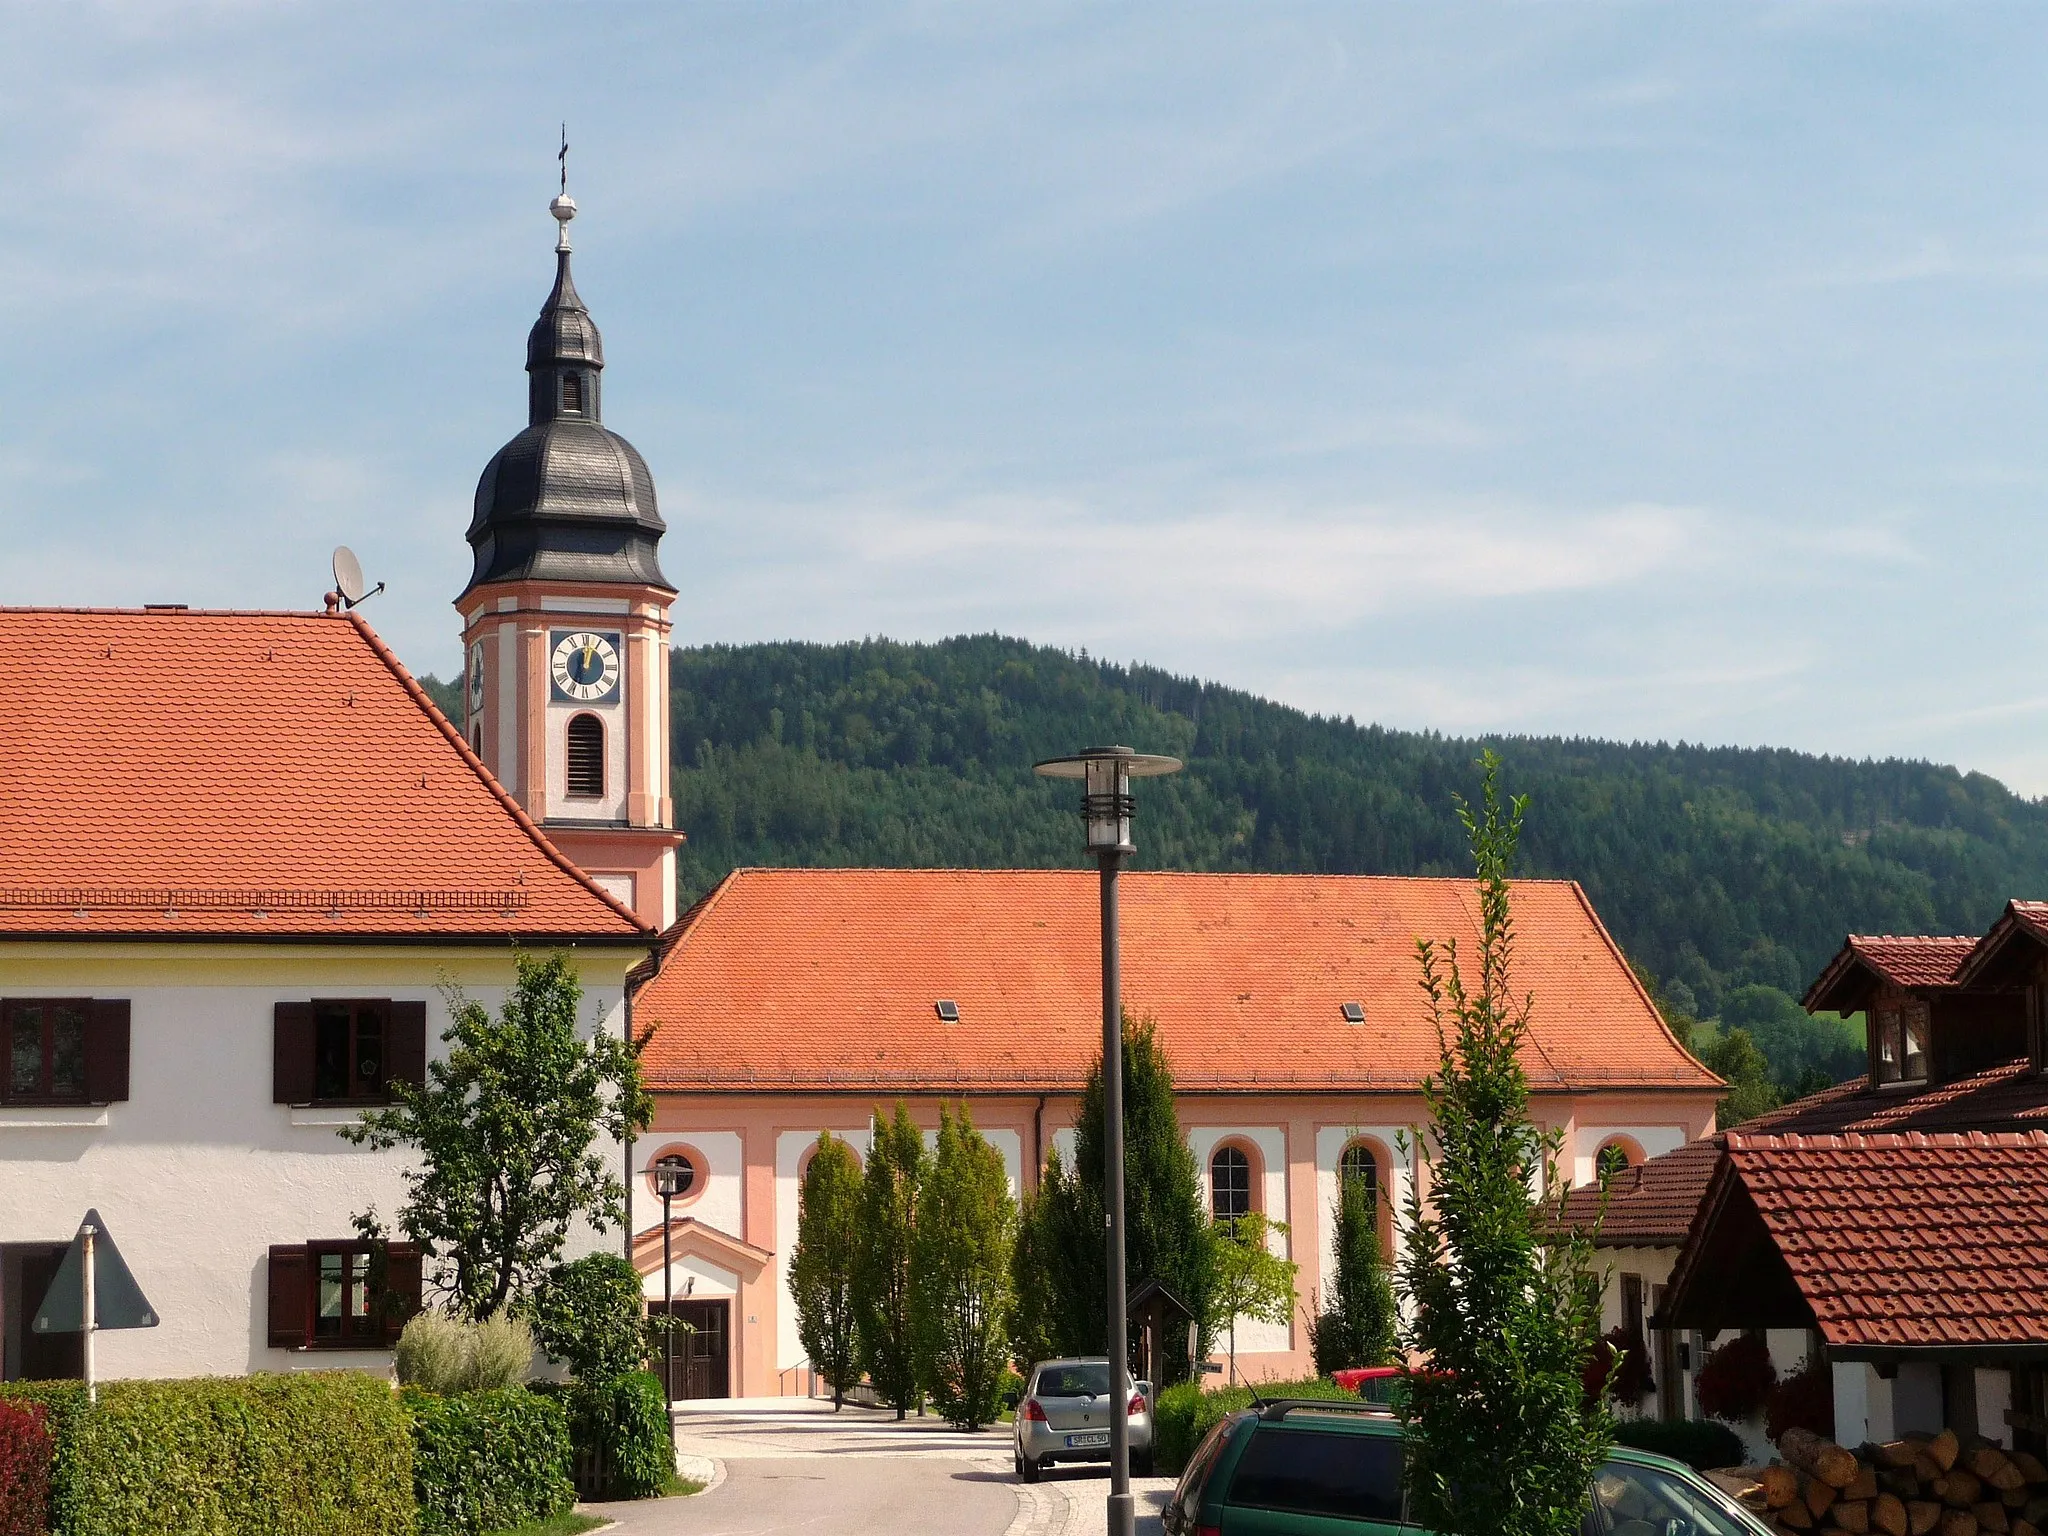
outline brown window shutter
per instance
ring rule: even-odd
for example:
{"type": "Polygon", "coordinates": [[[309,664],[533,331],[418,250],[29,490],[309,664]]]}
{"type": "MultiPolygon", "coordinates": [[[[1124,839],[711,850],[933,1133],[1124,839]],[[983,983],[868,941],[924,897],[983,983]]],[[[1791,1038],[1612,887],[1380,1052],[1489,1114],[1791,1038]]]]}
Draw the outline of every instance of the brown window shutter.
{"type": "Polygon", "coordinates": [[[423,1293],[422,1260],[419,1249],[415,1245],[392,1243],[386,1249],[382,1322],[383,1343],[388,1347],[395,1344],[407,1320],[421,1310],[423,1293]]]}
{"type": "Polygon", "coordinates": [[[130,1026],[131,1001],[125,999],[99,999],[92,1002],[88,1016],[85,1037],[86,1100],[93,1104],[108,1104],[127,1100],[129,1096],[130,1026]]]}
{"type": "Polygon", "coordinates": [[[313,1010],[310,1002],[278,1002],[274,1011],[274,1103],[305,1105],[312,1102],[314,1082],[314,1041],[313,1010]]]}
{"type": "Polygon", "coordinates": [[[390,1004],[390,1031],[387,1048],[387,1082],[401,1081],[417,1087],[424,1086],[426,1050],[426,1004],[422,1001],[398,1001],[390,1004]]]}
{"type": "Polygon", "coordinates": [[[271,1246],[268,1253],[267,1278],[267,1343],[271,1348],[296,1349],[307,1346],[311,1306],[310,1259],[304,1246],[271,1246]]]}

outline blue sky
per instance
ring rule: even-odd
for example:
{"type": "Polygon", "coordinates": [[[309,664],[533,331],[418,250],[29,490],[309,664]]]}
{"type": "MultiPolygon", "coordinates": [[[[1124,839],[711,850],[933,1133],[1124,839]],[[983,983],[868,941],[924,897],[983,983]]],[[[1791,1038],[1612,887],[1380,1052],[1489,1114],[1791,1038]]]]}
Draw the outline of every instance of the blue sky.
{"type": "Polygon", "coordinates": [[[523,418],[522,338],[549,283],[555,125],[569,119],[580,286],[607,338],[606,420],[644,451],[660,487],[683,642],[1002,632],[1216,678],[1307,707],[1401,726],[1699,740],[1949,760],[2048,793],[2048,684],[2038,674],[2048,478],[2048,17],[2022,6],[610,6],[7,6],[0,62],[0,280],[8,299],[0,371],[0,602],[316,607],[336,542],[391,585],[368,613],[415,668],[451,672],[474,478],[523,418]]]}

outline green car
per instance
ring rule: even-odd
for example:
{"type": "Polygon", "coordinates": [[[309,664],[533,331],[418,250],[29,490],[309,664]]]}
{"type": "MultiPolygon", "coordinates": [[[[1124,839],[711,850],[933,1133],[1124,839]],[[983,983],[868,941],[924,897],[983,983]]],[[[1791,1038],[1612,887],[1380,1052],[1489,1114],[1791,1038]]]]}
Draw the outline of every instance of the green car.
{"type": "MultiPolygon", "coordinates": [[[[1402,1426],[1382,1408],[1325,1401],[1282,1401],[1240,1411],[1218,1423],[1194,1453],[1161,1517],[1166,1536],[1425,1536],[1407,1517],[1402,1426]]],[[[1743,1509],[1733,1498],[1681,1462],[1630,1448],[1616,1446],[1596,1476],[1581,1536],[1771,1536],[1770,1528],[1743,1509]]]]}

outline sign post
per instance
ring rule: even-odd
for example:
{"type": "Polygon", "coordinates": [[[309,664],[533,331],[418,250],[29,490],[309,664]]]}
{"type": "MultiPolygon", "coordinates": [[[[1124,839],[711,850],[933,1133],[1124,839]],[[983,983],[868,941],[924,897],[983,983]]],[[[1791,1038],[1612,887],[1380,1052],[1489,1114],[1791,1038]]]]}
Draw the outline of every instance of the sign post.
{"type": "Polygon", "coordinates": [[[82,1338],[83,1374],[90,1401],[96,1402],[95,1335],[99,1330],[156,1327],[161,1320],[140,1289],[96,1210],[89,1210],[65,1255],[32,1323],[33,1333],[81,1332],[82,1338]]]}

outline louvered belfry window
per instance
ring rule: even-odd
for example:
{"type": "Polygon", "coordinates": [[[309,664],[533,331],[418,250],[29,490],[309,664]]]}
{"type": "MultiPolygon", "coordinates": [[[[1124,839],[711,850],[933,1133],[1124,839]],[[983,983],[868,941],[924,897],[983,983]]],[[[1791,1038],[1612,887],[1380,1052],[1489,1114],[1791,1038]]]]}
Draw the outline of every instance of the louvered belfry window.
{"type": "Polygon", "coordinates": [[[581,414],[584,409],[584,382],[581,374],[572,372],[562,375],[562,407],[565,412],[581,414]]]}
{"type": "Polygon", "coordinates": [[[579,797],[601,798],[605,794],[604,725],[595,715],[585,713],[573,717],[568,725],[567,794],[579,797]]]}

